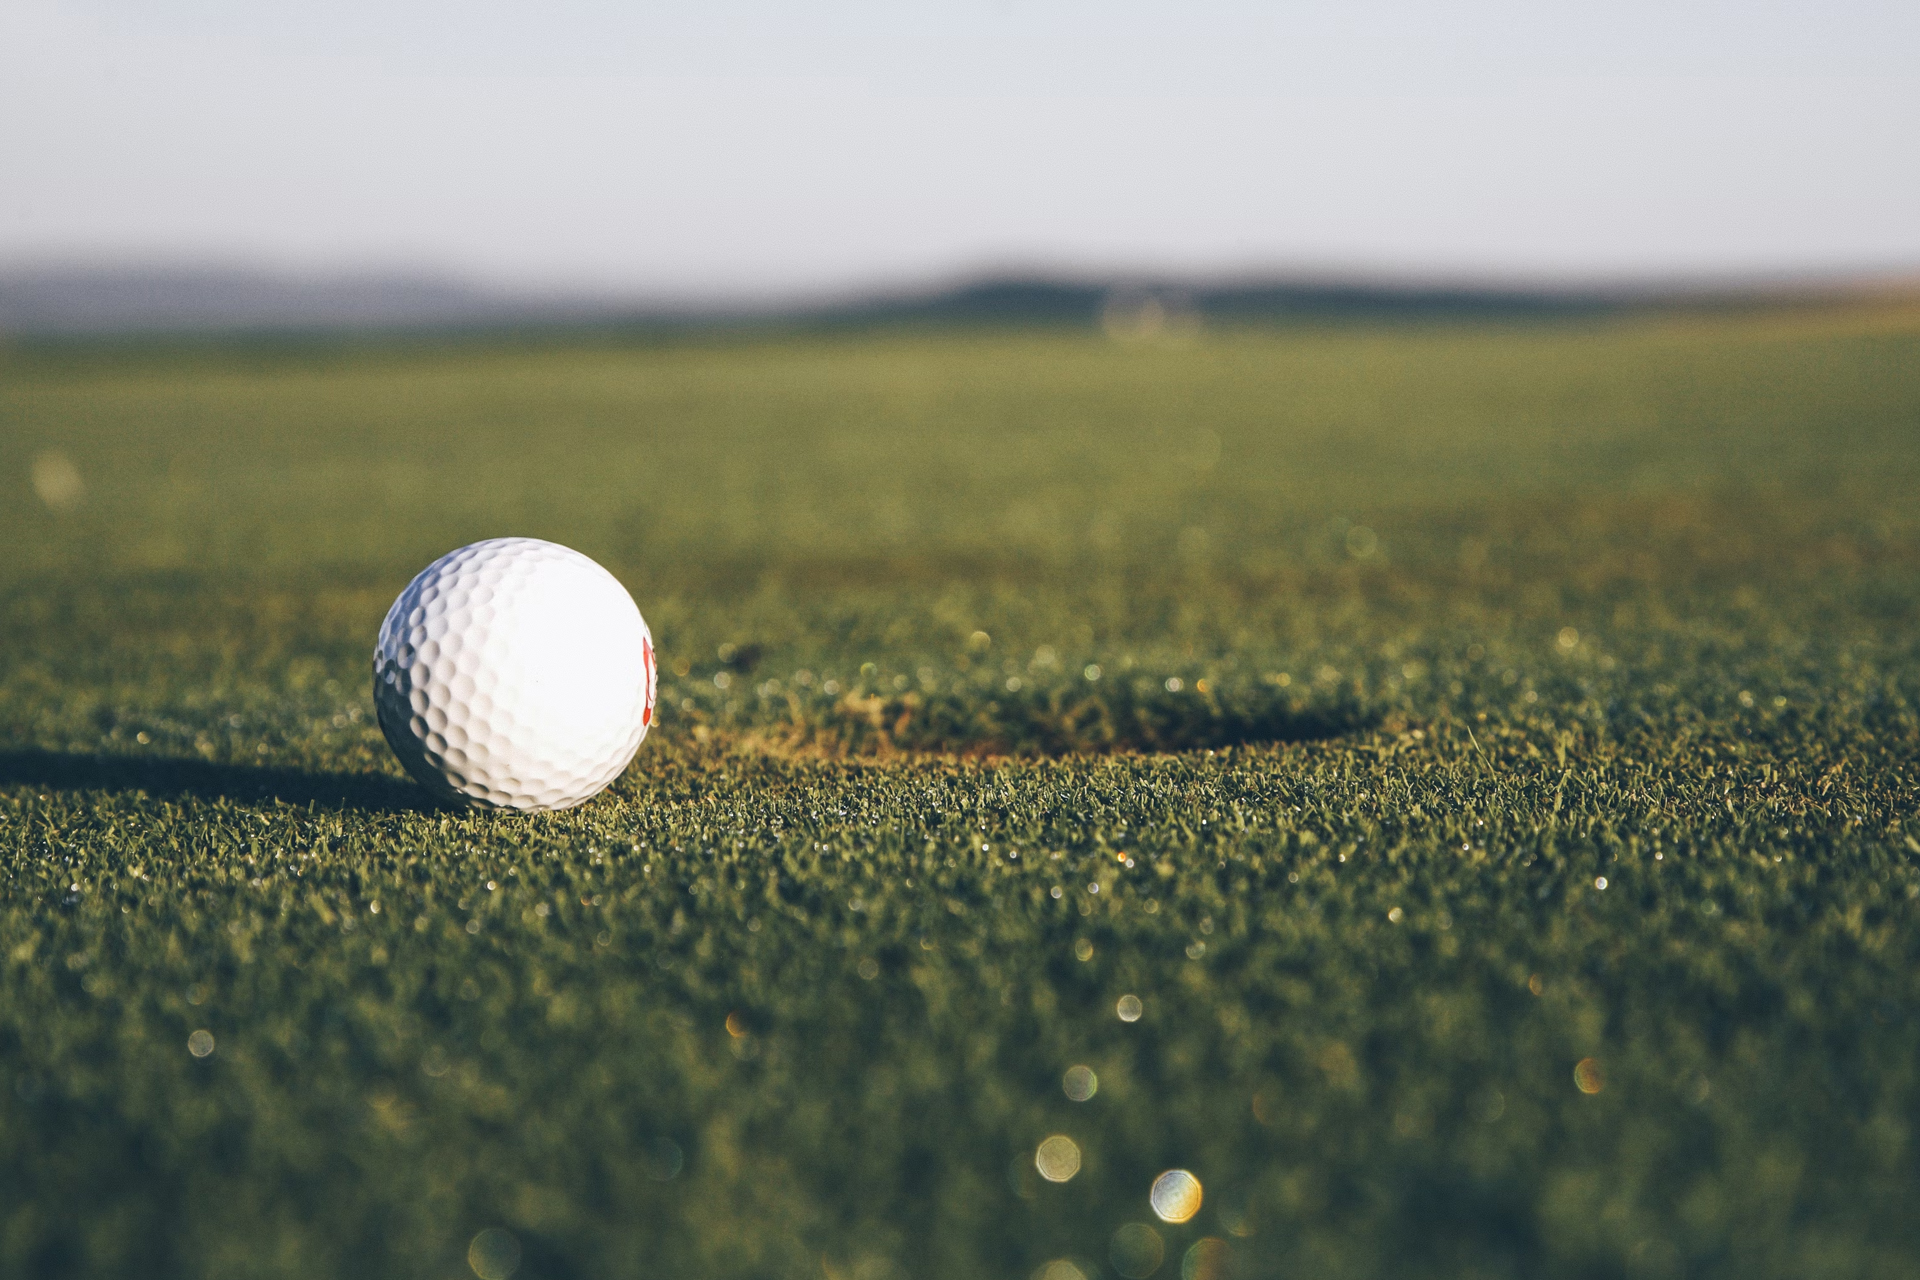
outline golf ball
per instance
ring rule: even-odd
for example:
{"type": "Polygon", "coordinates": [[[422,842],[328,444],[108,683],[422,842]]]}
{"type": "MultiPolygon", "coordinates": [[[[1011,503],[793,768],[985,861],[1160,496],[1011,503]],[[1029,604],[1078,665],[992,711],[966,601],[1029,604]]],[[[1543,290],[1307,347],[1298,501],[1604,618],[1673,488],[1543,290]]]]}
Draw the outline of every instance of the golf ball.
{"type": "Polygon", "coordinates": [[[657,676],[650,632],[631,596],[611,573],[586,556],[558,544],[527,538],[498,538],[467,545],[436,560],[414,578],[392,605],[380,630],[372,668],[378,722],[395,753],[412,776],[441,797],[479,807],[541,812],[577,806],[609,785],[630,762],[653,720],[657,676]]]}

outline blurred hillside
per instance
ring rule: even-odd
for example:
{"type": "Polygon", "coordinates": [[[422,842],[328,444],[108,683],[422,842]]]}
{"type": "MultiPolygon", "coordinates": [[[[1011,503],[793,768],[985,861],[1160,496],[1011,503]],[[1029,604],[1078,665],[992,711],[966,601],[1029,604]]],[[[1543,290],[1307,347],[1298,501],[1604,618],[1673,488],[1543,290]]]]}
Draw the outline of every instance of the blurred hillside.
{"type": "Polygon", "coordinates": [[[484,287],[458,278],[426,274],[300,275],[224,267],[0,267],[0,334],[43,336],[638,327],[667,329],[770,325],[811,327],[978,324],[1103,325],[1120,337],[1208,323],[1560,318],[1678,307],[1718,308],[1836,301],[1888,291],[1886,283],[1845,281],[1705,287],[1672,285],[1562,287],[1410,281],[1385,278],[1275,275],[1208,279],[1143,276],[1080,277],[1006,273],[932,286],[821,299],[715,302],[651,299],[615,292],[543,292],[484,287]]]}

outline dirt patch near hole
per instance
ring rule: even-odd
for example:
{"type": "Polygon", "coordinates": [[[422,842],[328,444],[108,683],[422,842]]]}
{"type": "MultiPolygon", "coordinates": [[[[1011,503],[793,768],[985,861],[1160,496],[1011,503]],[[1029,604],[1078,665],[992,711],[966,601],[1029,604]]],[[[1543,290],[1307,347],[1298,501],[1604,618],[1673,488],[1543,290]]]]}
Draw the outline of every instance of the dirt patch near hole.
{"type": "Polygon", "coordinates": [[[1348,703],[1302,704],[1278,697],[1223,701],[1200,694],[1139,695],[1117,689],[1095,697],[1032,696],[976,700],[931,700],[915,696],[852,695],[782,723],[727,726],[697,724],[691,732],[696,741],[726,742],[751,750],[816,758],[883,758],[912,755],[976,758],[1044,758],[1109,754],[1145,754],[1335,739],[1373,728],[1377,718],[1348,703]]]}

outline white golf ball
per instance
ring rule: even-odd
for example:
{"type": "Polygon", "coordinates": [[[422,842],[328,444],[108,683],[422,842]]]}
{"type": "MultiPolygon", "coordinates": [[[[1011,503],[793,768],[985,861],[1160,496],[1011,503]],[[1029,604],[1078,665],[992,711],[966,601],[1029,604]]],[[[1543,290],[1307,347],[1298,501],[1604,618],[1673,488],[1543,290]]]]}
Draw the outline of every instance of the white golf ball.
{"type": "Polygon", "coordinates": [[[375,701],[381,730],[408,772],[437,795],[479,807],[544,812],[577,806],[609,785],[630,762],[653,720],[657,683],[650,631],[629,593],[608,571],[586,556],[558,544],[527,538],[500,538],[470,544],[441,557],[416,576],[391,607],[380,630],[373,667],[375,701]]]}

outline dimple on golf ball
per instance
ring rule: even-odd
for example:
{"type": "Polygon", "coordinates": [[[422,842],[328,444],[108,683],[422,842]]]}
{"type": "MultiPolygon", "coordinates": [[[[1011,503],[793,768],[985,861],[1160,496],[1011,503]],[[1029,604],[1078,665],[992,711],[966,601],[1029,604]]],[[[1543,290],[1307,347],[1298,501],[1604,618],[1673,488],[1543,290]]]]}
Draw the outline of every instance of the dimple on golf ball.
{"type": "Polygon", "coordinates": [[[613,575],[585,555],[554,543],[528,538],[498,538],[466,545],[433,562],[396,598],[381,628],[372,666],[378,724],[409,774],[441,797],[479,807],[543,812],[577,806],[609,785],[629,763],[653,721],[657,674],[650,632],[631,596],[613,575]]]}

